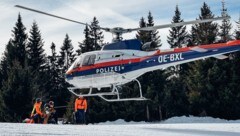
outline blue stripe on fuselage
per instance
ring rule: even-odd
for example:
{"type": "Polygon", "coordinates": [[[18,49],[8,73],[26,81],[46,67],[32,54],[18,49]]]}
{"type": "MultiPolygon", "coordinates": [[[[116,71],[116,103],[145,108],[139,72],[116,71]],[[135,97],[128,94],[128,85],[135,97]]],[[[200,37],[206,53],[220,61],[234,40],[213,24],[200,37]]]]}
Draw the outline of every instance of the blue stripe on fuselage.
{"type": "Polygon", "coordinates": [[[121,65],[116,65],[104,67],[96,68],[88,70],[77,72],[71,75],[67,75],[66,78],[69,79],[70,79],[76,76],[85,76],[95,74],[99,74],[111,72],[121,73],[125,73],[140,69],[150,67],[161,65],[178,62],[201,57],[217,54],[221,53],[228,52],[236,50],[240,50],[240,47],[238,46],[228,46],[230,47],[226,47],[214,49],[208,49],[208,51],[207,52],[203,52],[191,51],[180,53],[172,53],[161,55],[159,55],[153,56],[140,62],[134,63],[129,63],[121,65]]]}

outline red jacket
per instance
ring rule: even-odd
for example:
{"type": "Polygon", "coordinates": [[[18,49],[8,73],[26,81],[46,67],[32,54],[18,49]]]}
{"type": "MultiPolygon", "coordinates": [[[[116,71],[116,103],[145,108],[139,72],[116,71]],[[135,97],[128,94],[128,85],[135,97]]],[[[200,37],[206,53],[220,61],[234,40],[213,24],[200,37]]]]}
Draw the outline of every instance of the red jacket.
{"type": "Polygon", "coordinates": [[[34,105],[33,111],[32,112],[32,116],[36,111],[36,114],[42,115],[43,113],[41,111],[41,105],[42,103],[41,102],[39,103],[36,102],[34,105]]]}
{"type": "Polygon", "coordinates": [[[87,103],[86,99],[82,98],[77,98],[75,101],[75,111],[79,110],[77,109],[82,109],[80,110],[84,109],[86,112],[87,108],[87,103]]]}

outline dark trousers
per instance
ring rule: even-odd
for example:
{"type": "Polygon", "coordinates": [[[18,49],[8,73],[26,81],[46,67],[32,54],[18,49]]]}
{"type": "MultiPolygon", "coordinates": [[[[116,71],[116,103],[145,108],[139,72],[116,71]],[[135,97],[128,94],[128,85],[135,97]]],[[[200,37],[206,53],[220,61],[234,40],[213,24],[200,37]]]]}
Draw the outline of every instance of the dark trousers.
{"type": "Polygon", "coordinates": [[[56,112],[55,113],[51,113],[51,115],[50,115],[48,123],[57,124],[58,124],[58,118],[56,112]]]}
{"type": "Polygon", "coordinates": [[[39,114],[35,114],[33,117],[34,123],[42,123],[42,120],[40,115],[39,114]]]}
{"type": "Polygon", "coordinates": [[[75,114],[76,120],[76,124],[84,124],[85,122],[85,113],[83,109],[78,109],[76,113],[75,114]]]}

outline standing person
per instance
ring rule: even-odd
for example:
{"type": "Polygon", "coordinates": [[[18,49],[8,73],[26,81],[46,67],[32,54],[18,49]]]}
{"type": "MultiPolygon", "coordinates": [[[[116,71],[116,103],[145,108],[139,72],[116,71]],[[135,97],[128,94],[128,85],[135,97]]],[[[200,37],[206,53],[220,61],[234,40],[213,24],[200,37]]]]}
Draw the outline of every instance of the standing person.
{"type": "Polygon", "coordinates": [[[33,123],[41,123],[42,122],[42,118],[43,114],[41,110],[41,107],[42,103],[41,98],[37,98],[32,111],[31,116],[32,117],[34,122],[30,122],[33,123]]]}
{"type": "Polygon", "coordinates": [[[78,96],[80,97],[76,98],[75,103],[75,111],[76,123],[79,124],[84,124],[85,122],[85,115],[87,108],[87,103],[86,99],[82,96],[78,96]]]}

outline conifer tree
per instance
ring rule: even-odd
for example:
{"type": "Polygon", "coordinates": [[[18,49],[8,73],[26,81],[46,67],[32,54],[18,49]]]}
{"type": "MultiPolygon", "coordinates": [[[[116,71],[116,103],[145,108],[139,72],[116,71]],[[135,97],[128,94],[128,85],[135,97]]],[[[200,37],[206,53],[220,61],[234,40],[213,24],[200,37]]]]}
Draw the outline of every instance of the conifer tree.
{"type": "Polygon", "coordinates": [[[163,102],[163,104],[165,108],[166,113],[166,117],[169,118],[175,116],[179,116],[188,115],[189,113],[189,108],[188,110],[189,105],[189,101],[188,101],[186,93],[187,93],[187,89],[185,83],[186,82],[182,79],[185,77],[181,78],[177,77],[172,77],[166,81],[166,83],[164,86],[164,90],[165,96],[163,102]]]}
{"type": "Polygon", "coordinates": [[[93,51],[94,49],[92,45],[93,45],[93,42],[91,37],[90,36],[90,31],[88,26],[86,26],[84,30],[85,40],[84,38],[83,42],[79,42],[79,48],[81,48],[77,50],[78,55],[80,55],[81,53],[90,52],[88,51],[93,51]]]}
{"type": "Polygon", "coordinates": [[[8,71],[8,78],[3,82],[2,93],[3,100],[6,108],[4,112],[6,116],[6,121],[20,122],[25,118],[29,117],[30,115],[31,110],[32,106],[32,100],[33,96],[31,88],[33,87],[32,85],[32,81],[30,77],[30,73],[29,69],[25,68],[22,67],[18,61],[14,61],[12,67],[8,71]]]}
{"type": "MultiPolygon", "coordinates": [[[[184,46],[186,46],[188,38],[188,35],[186,30],[186,26],[179,26],[177,27],[173,27],[169,30],[170,34],[167,38],[169,39],[167,40],[170,45],[170,48],[180,48],[184,46]]],[[[175,15],[173,16],[172,23],[178,23],[183,22],[183,19],[181,19],[181,12],[179,10],[178,6],[176,6],[175,15]]]]}
{"type": "MultiPolygon", "coordinates": [[[[6,121],[4,120],[5,116],[4,116],[4,109],[6,109],[5,105],[2,97],[2,92],[0,91],[0,120],[1,122],[6,121]]],[[[0,89],[1,90],[1,89],[0,89]]]]}
{"type": "Polygon", "coordinates": [[[48,66],[49,68],[47,74],[48,72],[49,82],[49,87],[50,87],[48,91],[50,95],[56,97],[58,96],[61,89],[60,85],[61,83],[60,74],[59,76],[60,71],[59,67],[58,67],[56,50],[55,49],[56,45],[53,43],[52,42],[50,49],[51,47],[51,53],[52,53],[49,57],[48,55],[49,61],[48,66]]]}
{"type": "Polygon", "coordinates": [[[237,22],[236,21],[237,26],[237,30],[235,30],[235,39],[240,40],[240,16],[237,22]]]}
{"type": "MultiPolygon", "coordinates": [[[[186,30],[186,26],[177,26],[179,27],[174,27],[169,30],[170,34],[167,38],[168,38],[168,43],[170,44],[170,48],[180,48],[184,46],[187,46],[188,42],[189,39],[188,34],[186,30]]],[[[187,66],[187,64],[184,64],[180,65],[168,68],[169,72],[170,72],[175,75],[175,76],[179,74],[179,71],[183,72],[184,68],[188,67],[187,66]]],[[[175,15],[173,16],[172,23],[178,23],[183,22],[183,19],[181,19],[181,12],[179,10],[178,6],[176,6],[175,15]]],[[[171,76],[173,76],[172,74],[171,76]]]]}
{"type": "MultiPolygon", "coordinates": [[[[27,65],[30,70],[31,70],[30,75],[32,78],[32,90],[33,94],[41,94],[41,96],[45,99],[44,97],[47,96],[49,90],[49,86],[48,88],[47,85],[50,81],[48,79],[49,74],[47,72],[47,67],[46,56],[44,52],[43,45],[43,41],[41,37],[41,33],[38,26],[36,22],[34,21],[30,30],[30,35],[28,39],[29,41],[27,45],[27,49],[28,65],[27,65]]],[[[39,97],[37,95],[33,97],[39,97]]]]}
{"type": "MultiPolygon", "coordinates": [[[[70,98],[70,93],[67,88],[70,87],[70,83],[69,85],[65,80],[65,75],[66,71],[74,61],[75,57],[74,50],[73,51],[73,46],[69,37],[67,33],[66,36],[64,40],[63,45],[61,48],[60,52],[60,56],[58,60],[57,61],[57,68],[56,68],[58,72],[59,76],[59,85],[58,92],[54,93],[56,94],[55,98],[58,100],[58,104],[65,105],[70,98]],[[67,96],[64,98],[62,98],[62,96],[67,96]],[[67,100],[66,99],[67,97],[67,100]]],[[[54,46],[52,46],[52,49],[54,49],[54,46]]],[[[65,110],[64,111],[65,113],[65,110]]]]}
{"type": "Polygon", "coordinates": [[[28,66],[29,66],[35,71],[43,71],[45,63],[45,56],[43,46],[43,42],[42,40],[40,31],[36,22],[34,20],[32,27],[30,31],[30,37],[28,39],[29,41],[27,45],[28,62],[28,66]]]}
{"type": "MultiPolygon", "coordinates": [[[[147,39],[148,36],[146,31],[139,30],[138,32],[137,30],[136,38],[140,40],[141,40],[141,41],[143,44],[147,42],[148,42],[147,39]]],[[[147,26],[146,22],[143,17],[140,19],[139,26],[141,28],[142,28],[147,26]]]]}
{"type": "MultiPolygon", "coordinates": [[[[166,110],[166,115],[169,117],[175,116],[186,115],[188,112],[188,103],[186,93],[186,86],[184,86],[185,72],[186,70],[187,72],[188,64],[180,64],[182,65],[178,65],[170,67],[165,70],[166,75],[168,76],[167,81],[168,82],[164,85],[165,97],[164,103],[166,110]]],[[[189,41],[188,35],[186,30],[186,26],[180,26],[178,27],[174,27],[169,30],[170,34],[168,37],[168,43],[170,44],[170,48],[180,48],[187,45],[188,39],[189,41]]],[[[175,15],[173,16],[172,23],[178,23],[183,22],[183,19],[181,19],[181,13],[179,10],[178,6],[176,6],[175,15]]]]}
{"type": "Polygon", "coordinates": [[[16,51],[15,54],[16,52],[15,58],[19,61],[21,66],[25,66],[26,62],[26,49],[27,35],[25,31],[26,31],[26,29],[22,22],[22,19],[20,14],[19,13],[16,25],[12,31],[13,33],[13,37],[12,41],[15,47],[16,47],[16,51]]]}
{"type": "MultiPolygon", "coordinates": [[[[208,44],[216,42],[218,31],[218,24],[216,23],[211,22],[207,22],[205,23],[195,24],[192,28],[192,34],[194,34],[194,36],[192,36],[196,39],[193,39],[195,44],[195,45],[204,44],[208,44]]],[[[214,16],[211,11],[209,6],[204,2],[202,7],[201,8],[201,14],[199,15],[199,19],[203,19],[214,18],[214,16]]]]}
{"type": "Polygon", "coordinates": [[[13,30],[13,38],[8,44],[5,51],[3,63],[1,63],[1,65],[4,70],[2,73],[4,78],[2,82],[1,92],[3,100],[2,100],[5,106],[4,112],[5,116],[6,116],[5,121],[13,121],[15,122],[22,121],[23,118],[29,117],[29,113],[26,111],[30,111],[32,106],[31,104],[33,96],[32,89],[33,86],[31,77],[27,62],[26,49],[26,41],[27,35],[25,32],[26,29],[22,23],[22,19],[19,13],[18,18],[16,25],[13,30]]]}
{"type": "Polygon", "coordinates": [[[4,115],[5,116],[4,121],[9,121],[18,122],[27,117],[29,117],[29,115],[28,111],[30,111],[32,106],[31,104],[32,102],[32,98],[33,94],[31,90],[32,86],[32,82],[30,74],[28,67],[23,67],[18,60],[14,58],[14,52],[16,51],[16,47],[10,41],[6,47],[6,49],[4,55],[4,59],[3,63],[1,63],[4,70],[2,71],[4,75],[3,74],[4,79],[2,82],[2,86],[0,91],[2,99],[3,109],[2,111],[4,115]]]}
{"type": "MultiPolygon", "coordinates": [[[[240,112],[240,108],[238,107],[234,107],[231,105],[236,105],[240,104],[240,83],[240,70],[239,72],[240,66],[240,54],[239,52],[235,52],[230,55],[231,59],[229,60],[231,64],[229,65],[228,65],[227,69],[229,72],[228,80],[229,86],[228,90],[224,91],[228,93],[228,97],[226,97],[224,97],[226,103],[225,104],[227,108],[224,112],[227,117],[225,115],[224,118],[232,119],[236,119],[240,118],[239,114],[238,113],[240,112]],[[227,98],[229,99],[227,100],[226,98],[227,98]]],[[[236,30],[235,31],[235,38],[236,40],[240,40],[240,17],[239,20],[236,22],[237,26],[236,30]]]]}
{"type": "Polygon", "coordinates": [[[94,17],[92,22],[91,23],[90,30],[89,34],[90,32],[90,36],[93,41],[93,45],[91,46],[93,46],[93,50],[100,50],[103,44],[103,37],[104,39],[103,33],[101,30],[100,32],[99,25],[98,26],[99,22],[96,17],[94,17]]]}
{"type": "MultiPolygon", "coordinates": [[[[162,103],[163,93],[159,90],[163,90],[163,86],[164,82],[159,82],[160,80],[162,81],[163,75],[163,71],[159,70],[156,71],[150,72],[149,72],[145,74],[141,77],[139,79],[142,84],[142,89],[145,90],[146,90],[145,96],[154,101],[143,103],[142,103],[141,107],[145,107],[145,111],[143,111],[142,115],[146,115],[146,116],[145,120],[144,117],[142,120],[150,121],[157,120],[161,120],[162,118],[162,105],[161,107],[162,103]]],[[[150,31],[140,31],[142,30],[138,31],[136,37],[138,38],[137,39],[141,40],[143,44],[147,42],[151,42],[152,41],[156,42],[156,48],[161,46],[161,43],[160,36],[158,36],[158,32],[156,30],[150,31]]],[[[148,21],[146,22],[143,17],[141,19],[139,23],[140,27],[140,28],[154,26],[154,21],[151,12],[149,12],[148,15],[148,21]]],[[[134,105],[129,105],[132,106],[134,105]]]]}
{"type": "MultiPolygon", "coordinates": [[[[7,79],[7,70],[10,69],[11,66],[13,66],[13,60],[15,60],[16,51],[16,47],[13,44],[11,38],[6,46],[6,50],[5,48],[4,54],[1,60],[0,69],[1,77],[0,81],[1,81],[0,83],[3,83],[1,82],[7,79]]],[[[2,85],[3,84],[0,84],[0,89],[2,85]]]]}
{"type": "Polygon", "coordinates": [[[67,33],[66,36],[63,42],[63,45],[62,45],[60,53],[61,57],[59,60],[60,61],[59,63],[62,68],[63,66],[62,76],[74,61],[75,59],[75,55],[73,51],[73,46],[69,37],[67,33]]]}
{"type": "MultiPolygon", "coordinates": [[[[220,38],[220,42],[226,42],[232,39],[230,32],[230,31],[232,27],[230,20],[231,19],[223,19],[222,21],[222,25],[220,27],[220,34],[219,32],[220,38]]],[[[222,16],[230,17],[229,16],[227,13],[227,8],[225,8],[225,4],[223,0],[222,5],[222,16]]]]}
{"type": "MultiPolygon", "coordinates": [[[[199,115],[200,113],[204,114],[213,115],[212,108],[218,98],[214,97],[214,93],[216,93],[215,88],[212,87],[214,83],[210,81],[214,81],[215,77],[211,77],[209,72],[213,67],[216,62],[216,61],[210,58],[211,59],[201,60],[197,61],[190,64],[190,68],[188,74],[187,78],[186,76],[187,82],[187,86],[189,90],[189,95],[188,93],[190,104],[191,102],[191,113],[195,115],[199,115]]],[[[206,23],[197,24],[192,27],[192,31],[195,39],[193,39],[194,44],[198,45],[199,44],[210,44],[216,42],[218,30],[217,23],[208,22],[206,23]]],[[[213,18],[214,16],[211,11],[209,6],[204,2],[202,7],[201,8],[201,13],[199,17],[199,19],[213,18]]],[[[216,67],[214,69],[218,67],[216,65],[216,67]]]]}
{"type": "MultiPolygon", "coordinates": [[[[50,47],[51,49],[51,55],[48,56],[48,62],[47,66],[48,70],[46,71],[47,75],[47,81],[48,81],[45,86],[48,88],[47,94],[50,96],[45,99],[48,100],[52,100],[56,106],[59,106],[66,105],[67,102],[70,98],[70,93],[67,88],[69,87],[69,85],[65,80],[65,70],[63,67],[65,66],[61,63],[60,65],[59,63],[62,56],[57,56],[56,49],[55,50],[56,46],[53,42],[50,47]]],[[[60,117],[62,117],[66,110],[65,108],[60,108],[62,109],[57,109],[57,115],[60,117]]]]}
{"type": "MultiPolygon", "coordinates": [[[[156,47],[155,48],[159,47],[163,44],[161,44],[160,36],[158,35],[158,31],[156,30],[151,30],[153,31],[149,31],[148,34],[148,39],[147,40],[148,42],[153,41],[156,43],[156,47]]],[[[148,21],[146,25],[148,26],[146,27],[149,27],[154,26],[154,22],[153,17],[150,11],[149,10],[148,17],[148,21]]]]}

